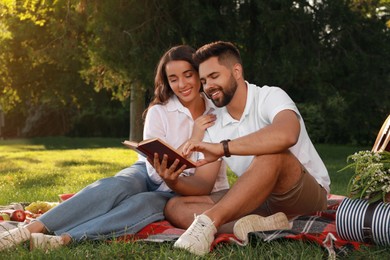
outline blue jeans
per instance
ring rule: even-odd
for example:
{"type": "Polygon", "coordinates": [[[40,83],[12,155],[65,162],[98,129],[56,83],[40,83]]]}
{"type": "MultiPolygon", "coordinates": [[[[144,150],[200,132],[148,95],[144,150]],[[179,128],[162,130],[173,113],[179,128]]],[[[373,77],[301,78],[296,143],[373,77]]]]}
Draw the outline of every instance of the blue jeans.
{"type": "Polygon", "coordinates": [[[69,199],[63,202],[38,218],[37,220],[44,224],[44,225],[49,232],[53,232],[57,235],[66,234],[70,235],[73,241],[78,242],[85,240],[103,240],[120,236],[127,234],[134,234],[150,223],[164,219],[163,211],[166,203],[170,198],[174,196],[175,193],[154,191],[160,186],[152,182],[148,176],[145,163],[139,161],[130,167],[122,170],[113,177],[105,178],[97,181],[89,185],[69,199]]]}

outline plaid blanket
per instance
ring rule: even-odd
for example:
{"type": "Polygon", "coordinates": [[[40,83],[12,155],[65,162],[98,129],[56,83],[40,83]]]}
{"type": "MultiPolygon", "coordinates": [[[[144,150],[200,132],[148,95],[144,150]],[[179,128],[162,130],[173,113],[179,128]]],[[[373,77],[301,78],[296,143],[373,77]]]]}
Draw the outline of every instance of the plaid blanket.
{"type": "Polygon", "coordinates": [[[345,255],[350,251],[359,249],[363,243],[352,241],[347,241],[342,239],[337,235],[335,221],[337,209],[344,196],[330,195],[328,199],[328,206],[327,210],[313,213],[314,214],[300,216],[294,219],[292,227],[290,230],[282,230],[259,232],[254,232],[249,234],[249,239],[250,243],[256,243],[259,241],[271,241],[279,239],[289,239],[296,240],[311,241],[316,243],[324,248],[328,251],[330,259],[336,259],[336,255],[341,256],[345,255]]]}
{"type": "MultiPolygon", "coordinates": [[[[342,240],[336,233],[335,218],[337,208],[344,197],[336,195],[330,195],[328,198],[328,206],[327,210],[313,213],[314,214],[299,216],[293,220],[292,228],[288,230],[282,230],[259,232],[254,232],[249,234],[249,240],[252,245],[261,241],[267,242],[279,239],[286,239],[307,241],[311,241],[316,243],[328,251],[330,259],[335,259],[337,255],[345,255],[351,250],[358,250],[363,243],[342,240]]],[[[138,240],[160,242],[176,240],[185,230],[173,227],[168,221],[161,221],[150,224],[135,235],[129,235],[119,238],[120,241],[134,241],[138,240]]],[[[212,248],[220,243],[234,243],[240,245],[244,245],[232,234],[218,234],[212,245],[212,248]]]]}
{"type": "MultiPolygon", "coordinates": [[[[316,212],[312,214],[300,216],[292,220],[293,224],[291,229],[287,230],[280,230],[260,232],[254,232],[249,234],[249,241],[252,245],[260,241],[267,242],[279,239],[286,239],[307,241],[311,241],[316,243],[327,250],[328,250],[330,259],[336,259],[336,255],[342,256],[350,251],[359,249],[363,243],[351,241],[346,241],[342,239],[337,235],[335,222],[336,216],[336,211],[340,203],[346,197],[335,195],[329,195],[328,200],[328,205],[327,210],[316,212]]],[[[119,237],[116,241],[128,242],[133,241],[141,241],[164,242],[174,241],[179,238],[182,233],[186,230],[174,227],[167,220],[156,222],[148,225],[136,234],[119,237]]],[[[219,243],[233,243],[244,246],[233,234],[218,234],[213,242],[212,249],[219,243]]],[[[13,222],[2,222],[0,226],[4,228],[9,228],[19,223],[13,222]],[[7,227],[5,227],[5,224],[11,224],[7,227]]]]}

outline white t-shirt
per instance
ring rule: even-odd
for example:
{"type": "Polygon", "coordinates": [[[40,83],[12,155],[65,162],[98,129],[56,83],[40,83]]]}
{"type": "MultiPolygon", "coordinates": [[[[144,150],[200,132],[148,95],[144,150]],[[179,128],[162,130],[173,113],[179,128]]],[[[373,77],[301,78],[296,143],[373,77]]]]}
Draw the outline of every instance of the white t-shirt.
{"type": "MultiPolygon", "coordinates": [[[[189,110],[181,104],[177,97],[175,95],[170,98],[166,104],[162,105],[153,105],[148,111],[145,119],[145,123],[143,137],[145,139],[153,138],[157,137],[169,143],[172,147],[177,148],[190,138],[194,125],[194,121],[189,110]]],[[[147,169],[150,178],[157,184],[161,184],[157,191],[171,191],[169,188],[155,170],[144,157],[139,155],[139,160],[146,161],[147,169]]],[[[222,163],[219,174],[212,192],[229,188],[226,172],[226,164],[222,163]]],[[[212,113],[215,109],[215,105],[202,94],[202,96],[205,101],[206,107],[204,114],[212,113]]],[[[186,169],[181,175],[193,175],[195,171],[195,167],[191,169],[186,169]]],[[[199,153],[193,153],[191,157],[194,161],[198,160],[199,153]]]]}
{"type": "MultiPolygon", "coordinates": [[[[228,138],[232,140],[249,134],[259,130],[268,125],[271,124],[276,114],[285,109],[293,110],[299,116],[300,126],[300,133],[298,142],[289,149],[299,160],[305,166],[308,171],[317,181],[321,185],[329,192],[330,179],[326,167],[317,152],[309,137],[305,127],[304,122],[295,104],[282,88],[265,86],[261,87],[246,82],[248,88],[248,92],[246,104],[244,112],[240,120],[233,119],[227,111],[226,107],[216,110],[217,120],[215,125],[207,129],[204,141],[207,142],[217,143],[228,138]]],[[[232,156],[228,158],[224,157],[223,158],[231,169],[237,176],[241,176],[249,166],[254,156],[232,156]]]]}

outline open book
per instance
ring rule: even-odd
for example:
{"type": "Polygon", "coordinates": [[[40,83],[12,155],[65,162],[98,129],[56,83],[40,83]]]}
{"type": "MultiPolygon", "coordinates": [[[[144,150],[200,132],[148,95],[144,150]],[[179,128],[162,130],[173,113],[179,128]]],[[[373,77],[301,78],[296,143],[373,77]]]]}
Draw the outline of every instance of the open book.
{"type": "Polygon", "coordinates": [[[161,161],[165,153],[168,157],[168,168],[174,163],[175,159],[179,159],[179,163],[177,169],[184,165],[188,166],[185,168],[192,168],[197,167],[193,161],[182,156],[178,151],[162,140],[158,138],[154,138],[152,139],[147,139],[140,142],[131,141],[127,141],[122,142],[125,146],[133,150],[147,158],[154,159],[154,153],[158,153],[160,161],[161,161]]]}

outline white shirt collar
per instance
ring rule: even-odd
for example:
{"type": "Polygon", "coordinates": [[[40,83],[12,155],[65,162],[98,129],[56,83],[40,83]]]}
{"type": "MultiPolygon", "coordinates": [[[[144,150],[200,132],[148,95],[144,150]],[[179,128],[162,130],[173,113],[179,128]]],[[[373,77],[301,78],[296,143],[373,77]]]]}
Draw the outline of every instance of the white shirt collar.
{"type": "MultiPolygon", "coordinates": [[[[167,103],[166,106],[168,111],[179,111],[184,113],[191,117],[192,117],[188,109],[181,104],[183,103],[181,103],[176,95],[173,95],[167,103]]],[[[204,114],[208,114],[213,112],[216,108],[214,104],[213,104],[211,100],[210,101],[202,91],[201,93],[200,93],[205,102],[205,110],[204,114]]]]}

